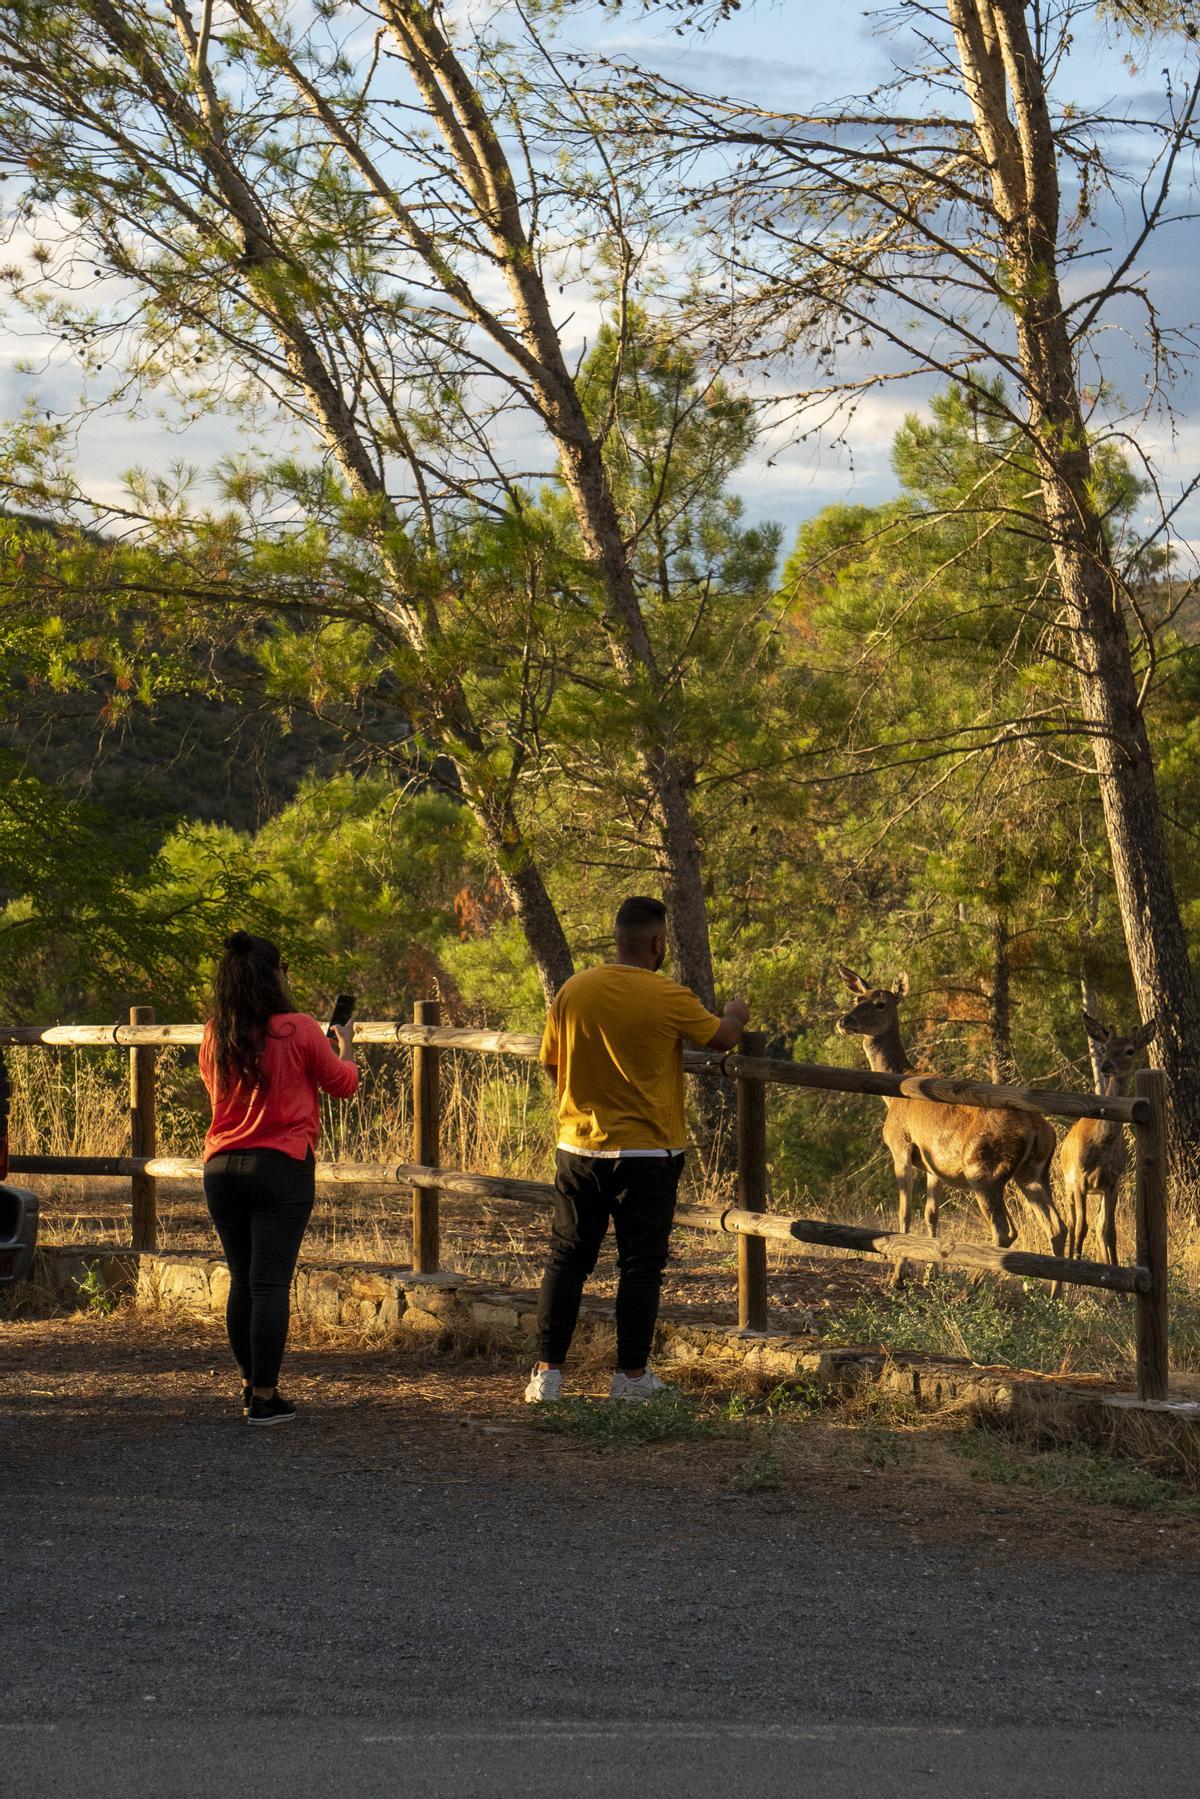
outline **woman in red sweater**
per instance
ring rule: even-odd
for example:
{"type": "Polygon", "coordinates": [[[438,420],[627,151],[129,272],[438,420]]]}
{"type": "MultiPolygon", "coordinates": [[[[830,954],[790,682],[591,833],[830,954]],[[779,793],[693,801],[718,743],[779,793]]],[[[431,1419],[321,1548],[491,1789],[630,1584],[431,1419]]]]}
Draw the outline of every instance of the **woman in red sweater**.
{"type": "Polygon", "coordinates": [[[295,1010],[283,984],[287,969],[275,944],[239,930],[227,938],[215,978],[213,1007],[200,1048],[200,1068],[212,1105],[212,1122],[205,1141],[204,1193],[230,1272],[227,1323],[229,1341],[243,1378],[243,1413],[253,1425],[290,1422],[296,1411],[278,1392],[277,1383],[288,1329],[290,1286],[315,1197],[315,1152],[319,1130],[318,1092],[347,1099],[359,1085],[353,1047],[353,1024],[334,1028],[341,1052],[335,1055],[320,1024],[295,1010]]]}

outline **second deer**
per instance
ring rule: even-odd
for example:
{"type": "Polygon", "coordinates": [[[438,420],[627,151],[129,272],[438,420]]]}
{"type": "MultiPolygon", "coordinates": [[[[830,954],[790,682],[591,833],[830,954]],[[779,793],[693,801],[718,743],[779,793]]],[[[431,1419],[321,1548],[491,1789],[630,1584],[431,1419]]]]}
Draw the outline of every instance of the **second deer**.
{"type": "MultiPolygon", "coordinates": [[[[931,1235],[937,1235],[939,1204],[945,1188],[958,1188],[972,1192],[999,1248],[1011,1246],[1016,1236],[1006,1205],[1006,1188],[1014,1182],[1044,1226],[1053,1255],[1062,1256],[1068,1232],[1051,1196],[1049,1171],[1056,1144],[1055,1130],[1040,1113],[1011,1107],[985,1108],[954,1105],[924,1099],[888,1098],[883,1138],[892,1158],[899,1189],[899,1229],[906,1234],[910,1227],[915,1172],[923,1170],[926,1177],[925,1217],[931,1235]]],[[[840,1034],[861,1035],[870,1068],[899,1075],[918,1073],[908,1056],[899,1031],[898,1004],[908,990],[907,976],[900,975],[894,990],[874,987],[848,967],[838,963],[839,973],[860,1000],[836,1025],[840,1034]]]]}
{"type": "MultiPolygon", "coordinates": [[[[1077,1121],[1062,1141],[1058,1158],[1068,1209],[1068,1256],[1081,1257],[1087,1235],[1089,1196],[1098,1197],[1100,1204],[1099,1235],[1105,1262],[1117,1265],[1116,1219],[1118,1191],[1128,1158],[1123,1124],[1088,1117],[1077,1121]]],[[[1099,1068],[1105,1096],[1124,1096],[1145,1048],[1156,1034],[1157,1020],[1153,1018],[1129,1036],[1122,1036],[1084,1011],[1085,1029],[1100,1049],[1099,1068]]]]}

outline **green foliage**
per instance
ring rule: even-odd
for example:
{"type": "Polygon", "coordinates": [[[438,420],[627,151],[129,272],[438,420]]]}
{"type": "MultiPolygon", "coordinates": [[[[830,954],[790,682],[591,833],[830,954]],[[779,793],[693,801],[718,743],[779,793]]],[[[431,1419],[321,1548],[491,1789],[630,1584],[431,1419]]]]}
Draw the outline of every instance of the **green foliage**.
{"type": "Polygon", "coordinates": [[[782,1483],[782,1464],[778,1454],[770,1445],[752,1452],[734,1473],[731,1483],[735,1490],[748,1494],[777,1491],[782,1483]]]}
{"type": "Polygon", "coordinates": [[[771,1423],[803,1421],[820,1412],[828,1402],[827,1393],[812,1383],[802,1379],[778,1384],[765,1394],[732,1394],[725,1411],[731,1420],[764,1419],[771,1423]]]}
{"type": "MultiPolygon", "coordinates": [[[[881,977],[911,966],[915,1051],[963,1071],[1068,1079],[1086,1069],[1076,1013],[1081,975],[1107,1008],[1130,1009],[1124,951],[1042,508],[1039,473],[998,387],[965,380],[898,433],[891,505],[831,508],[805,527],[777,587],[778,533],[748,524],[730,487],[756,433],[748,397],[708,371],[729,320],[700,352],[646,302],[656,234],[639,159],[664,122],[654,109],[594,159],[589,138],[562,87],[527,140],[561,149],[528,212],[531,247],[601,283],[607,315],[576,382],[629,548],[650,652],[615,674],[604,610],[616,597],[568,495],[579,469],[513,479],[507,427],[531,395],[495,377],[512,343],[456,285],[476,278],[475,231],[493,228],[430,154],[424,112],[394,106],[387,55],[359,69],[338,7],[274,8],[206,38],[213,106],[201,117],[187,49],[164,9],[135,4],[116,16],[29,0],[6,9],[0,130],[18,182],[10,222],[35,238],[46,214],[68,223],[7,284],[90,372],[115,353],[127,391],[169,389],[189,418],[231,405],[254,434],[283,407],[312,432],[310,453],[230,457],[207,488],[185,465],[134,471],[121,543],[13,520],[0,551],[8,691],[100,700],[101,734],[180,697],[212,694],[235,739],[248,693],[286,730],[316,722],[345,746],[345,765],[272,785],[264,816],[229,818],[168,781],[104,800],[100,781],[16,788],[3,891],[9,1003],[99,1006],[158,961],[154,997],[194,996],[225,920],[275,921],[311,989],[352,983],[373,1010],[401,1009],[418,987],[510,1023],[534,1022],[540,993],[513,916],[514,875],[536,866],[582,959],[604,950],[617,891],[664,880],[666,825],[653,754],[670,749],[703,852],[718,984],[744,986],[780,1053],[850,1060],[858,1050],[832,1037],[838,955],[881,977]],[[360,160],[331,151],[326,114],[300,103],[289,59],[398,180],[381,205],[360,160]],[[114,304],[74,278],[89,247],[121,296],[114,304]],[[243,195],[251,194],[271,251],[246,239],[243,195]],[[408,220],[413,166],[425,170],[420,231],[408,220]]],[[[768,338],[832,371],[849,314],[810,220],[854,238],[892,204],[851,145],[805,146],[768,202],[777,264],[768,338]],[[810,274],[801,326],[790,304],[801,264],[810,274]]],[[[1143,662],[1185,915],[1198,925],[1197,669],[1167,633],[1155,668],[1143,662]]],[[[873,1161],[874,1114],[857,1102],[803,1097],[773,1107],[773,1163],[779,1181],[818,1186],[873,1161]]],[[[0,483],[56,521],[84,515],[64,428],[32,404],[0,451],[0,483]]],[[[506,134],[541,90],[512,46],[484,28],[472,78],[506,134]]],[[[1097,449],[1089,496],[1116,542],[1140,497],[1136,479],[1111,449],[1097,449]]],[[[969,183],[941,222],[916,283],[939,283],[946,247],[977,210],[969,183]]],[[[932,296],[932,317],[978,368],[970,278],[961,318],[932,296]]],[[[1068,129],[1057,145],[1087,187],[1097,178],[1086,135],[1068,129]]],[[[951,191],[932,177],[909,216],[919,240],[951,191]]],[[[756,154],[738,175],[751,239],[761,222],[756,154]]],[[[1113,3],[1127,23],[1173,22],[1178,8],[1113,3]]],[[[1037,281],[1017,264],[998,272],[1015,304],[1037,281]]],[[[857,272],[894,296],[908,277],[870,270],[857,272]]],[[[1165,571],[1143,556],[1147,586],[1165,571]]]]}
{"type": "MultiPolygon", "coordinates": [[[[603,330],[580,381],[594,423],[614,409],[608,449],[614,492],[636,544],[644,610],[662,680],[642,693],[614,682],[597,621],[602,591],[562,496],[550,488],[493,513],[463,511],[434,538],[408,535],[309,462],[229,462],[216,510],[196,510],[186,480],[154,488],[158,547],[119,545],[10,520],[0,555],[9,693],[68,694],[99,711],[118,702],[122,728],[177,702],[209,706],[237,768],[246,716],[270,713],[296,758],[252,830],[205,820],[184,763],[164,768],[161,793],[144,817],[102,785],[19,784],[0,833],[8,905],[0,916],[0,978],[15,1016],[46,1009],[109,1015],[131,996],[194,1011],[223,930],[248,920],[285,936],[301,1002],[318,1008],[340,986],[355,989],[365,1010],[399,1016],[417,995],[439,992],[457,1014],[536,1029],[542,991],[504,883],[505,854],[447,778],[441,706],[453,676],[487,730],[454,748],[473,800],[509,804],[582,961],[605,954],[616,893],[661,882],[657,826],[632,745],[642,708],[666,716],[691,778],[689,801],[703,844],[718,988],[743,987],[777,1054],[856,1064],[861,1050],[831,1030],[841,1007],[835,957],[886,980],[907,966],[915,992],[904,1013],[914,1053],[950,1070],[988,1074],[1007,1056],[1029,1077],[1075,1082],[1089,1073],[1077,1017],[1080,972],[1115,1015],[1130,1011],[1124,955],[1086,744],[1073,738],[1069,675],[1047,659],[1058,603],[1033,472],[991,389],[952,388],[896,438],[897,500],[880,508],[831,506],[803,528],[781,580],[772,580],[776,534],[746,525],[728,484],[751,439],[751,415],[647,314],[632,314],[618,370],[616,333],[603,330]],[[377,621],[399,599],[437,610],[440,632],[427,667],[377,621]],[[991,1003],[1002,966],[1012,989],[1006,1025],[991,1003]]],[[[778,1093],[770,1109],[772,1188],[822,1199],[834,1183],[870,1204],[891,1203],[874,1108],[848,1096],[778,1093]]],[[[1189,847],[1200,826],[1200,656],[1168,635],[1150,688],[1161,777],[1185,907],[1200,926],[1200,889],[1189,847]]],[[[1096,463],[1110,529],[1119,532],[1138,491],[1125,466],[1105,453],[1096,463]]],[[[1147,565],[1147,605],[1166,606],[1161,569],[1147,565]]]]}
{"type": "Polygon", "coordinates": [[[1046,1450],[1034,1454],[1022,1453],[1000,1433],[982,1426],[956,1437],[954,1447],[972,1462],[972,1473],[978,1479],[1033,1488],[1039,1493],[1089,1505],[1109,1505],[1136,1511],[1193,1515],[1200,1513],[1200,1500],[1186,1494],[1177,1483],[1127,1459],[1100,1454],[1082,1444],[1046,1450]]]}
{"type": "Polygon", "coordinates": [[[886,1344],[893,1348],[964,1357],[981,1366],[1000,1364],[1049,1372],[1076,1366],[1124,1368],[1132,1359],[1132,1316],[1128,1306],[1105,1295],[1093,1296],[1090,1290],[1073,1292],[1070,1300],[1052,1299],[1044,1282],[1025,1281],[1019,1290],[990,1280],[973,1284],[965,1277],[934,1271],[927,1282],[912,1282],[877,1298],[861,1299],[837,1318],[836,1340],[853,1344],[886,1344]]]}
{"type": "MultiPolygon", "coordinates": [[[[251,914],[277,930],[280,916],[265,898],[263,875],[234,847],[206,852],[185,872],[156,850],[153,835],[131,824],[119,829],[105,812],[24,775],[14,757],[0,758],[0,892],[6,897],[0,916],[0,988],[18,1017],[35,1012],[112,1015],[115,996],[146,998],[168,1007],[194,1007],[199,1001],[197,970],[202,955],[242,918],[251,914]]],[[[200,833],[185,826],[179,842],[195,851],[200,833]]]]}
{"type": "Polygon", "coordinates": [[[896,1431],[870,1423],[862,1432],[864,1459],[866,1466],[881,1472],[898,1467],[905,1457],[905,1451],[902,1447],[902,1440],[896,1431]]]}
{"type": "Polygon", "coordinates": [[[109,1316],[116,1310],[118,1302],[113,1290],[103,1281],[99,1264],[88,1264],[83,1276],[74,1282],[76,1292],[83,1309],[95,1316],[109,1316]]]}
{"type": "Polygon", "coordinates": [[[662,1441],[699,1441],[733,1437],[765,1427],[768,1438],[734,1476],[734,1486],[743,1491],[768,1490],[777,1485],[781,1464],[769,1438],[778,1426],[805,1423],[827,1407],[827,1395],[805,1380],[782,1382],[764,1395],[735,1393],[722,1401],[689,1399],[669,1392],[639,1404],[573,1398],[533,1409],[529,1415],[535,1428],[574,1436],[597,1445],[641,1444],[662,1441]]]}

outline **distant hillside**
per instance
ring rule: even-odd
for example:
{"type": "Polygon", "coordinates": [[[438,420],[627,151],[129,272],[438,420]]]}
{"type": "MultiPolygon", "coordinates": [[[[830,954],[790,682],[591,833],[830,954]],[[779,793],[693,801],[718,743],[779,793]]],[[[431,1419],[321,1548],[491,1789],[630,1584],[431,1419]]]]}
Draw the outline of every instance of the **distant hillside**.
{"type": "Polygon", "coordinates": [[[1191,645],[1200,645],[1200,593],[1193,593],[1183,602],[1175,619],[1175,628],[1183,640],[1191,645]]]}
{"type": "MultiPolygon", "coordinates": [[[[321,723],[300,710],[288,711],[263,696],[259,666],[236,651],[212,649],[210,667],[224,694],[220,700],[179,694],[162,696],[151,707],[136,706],[114,726],[105,711],[114,688],[100,677],[83,690],[65,694],[45,688],[15,688],[0,697],[0,746],[18,751],[31,773],[47,782],[75,789],[113,815],[168,825],[181,817],[252,832],[290,800],[307,775],[327,776],[347,767],[358,754],[334,726],[321,723]]],[[[404,734],[398,714],[381,707],[371,716],[355,718],[356,729],[382,745],[404,734]]],[[[43,518],[0,508],[0,516],[57,536],[59,527],[43,518]]]]}
{"type": "Polygon", "coordinates": [[[1177,581],[1157,580],[1142,585],[1137,594],[1139,608],[1143,615],[1157,625],[1169,618],[1171,627],[1186,644],[1193,645],[1200,643],[1200,591],[1189,591],[1189,584],[1177,581]]]}
{"type": "Polygon", "coordinates": [[[105,695],[96,691],[71,695],[23,695],[0,728],[0,742],[20,751],[32,773],[49,782],[73,786],[117,817],[171,820],[182,816],[250,832],[291,799],[308,773],[329,774],[346,766],[347,754],[338,733],[301,714],[283,719],[276,708],[252,697],[248,703],[170,695],[149,708],[137,708],[115,728],[101,717],[105,695]]]}

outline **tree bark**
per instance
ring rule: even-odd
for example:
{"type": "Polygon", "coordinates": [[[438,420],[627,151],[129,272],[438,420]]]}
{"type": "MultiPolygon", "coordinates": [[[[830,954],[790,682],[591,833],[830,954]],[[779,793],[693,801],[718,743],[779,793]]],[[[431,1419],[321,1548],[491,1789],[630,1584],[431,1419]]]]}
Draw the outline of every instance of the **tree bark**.
{"type": "Polygon", "coordinates": [[[573,958],[555,907],[538,868],[530,854],[510,805],[495,803],[488,795],[471,796],[469,788],[466,793],[481,829],[483,839],[522,929],[548,1004],[573,971],[573,958]]]}
{"type": "Polygon", "coordinates": [[[1008,921],[1003,912],[998,910],[992,914],[990,927],[991,965],[986,991],[990,1045],[991,1081],[1000,1084],[1015,1080],[1016,1070],[1011,1031],[1011,992],[1008,921]]]}
{"type": "Polygon", "coordinates": [[[1183,923],[1171,873],[1155,775],[1126,624],[1122,587],[1094,500],[1093,470],[1058,271],[1059,188],[1053,127],[1045,84],[1020,0],[947,0],[1009,266],[1018,350],[1028,405],[1028,422],[1063,601],[1073,630],[1080,710],[1092,731],[1093,752],[1132,978],[1142,1016],[1160,1020],[1154,1053],[1167,1078],[1172,1176],[1178,1197],[1196,1205],[1193,1186],[1200,1163],[1200,1016],[1183,923]]]}
{"type": "MultiPolygon", "coordinates": [[[[177,92],[110,0],[91,0],[92,16],[116,53],[127,61],[161,110],[196,147],[244,249],[241,263],[248,297],[274,333],[298,392],[303,395],[350,492],[380,508],[380,556],[393,588],[383,627],[403,638],[422,659],[438,635],[436,614],[413,604],[406,595],[405,571],[386,547],[385,525],[398,534],[402,528],[385,486],[379,464],[322,350],[320,336],[297,304],[281,301],[270,271],[289,257],[252,187],[241,175],[199,50],[184,19],[179,31],[196,79],[196,101],[177,92]]],[[[434,681],[428,705],[483,837],[522,928],[548,1002],[574,969],[570,949],[545,883],[524,839],[511,801],[480,788],[461,757],[480,754],[484,743],[462,683],[452,676],[434,681]]]]}
{"type": "Polygon", "coordinates": [[[614,667],[634,710],[633,738],[659,840],[659,864],[667,907],[674,972],[711,1008],[714,1003],[714,982],[700,854],[689,804],[687,771],[672,746],[669,719],[663,715],[660,675],[599,440],[590,425],[562,349],[552,307],[522,215],[520,199],[505,150],[470,75],[428,8],[417,0],[382,0],[381,10],[495,250],[516,317],[516,346],[505,331],[505,351],[516,350],[559,454],[561,471],[586,553],[600,576],[606,603],[600,622],[614,667]]]}
{"type": "MultiPolygon", "coordinates": [[[[1100,1018],[1099,1003],[1085,963],[1081,962],[1079,973],[1080,998],[1082,1011],[1095,1018],[1100,1018]]],[[[1089,1033],[1085,1033],[1094,1092],[1104,1093],[1106,1084],[1101,1071],[1101,1048],[1089,1033]]]]}

